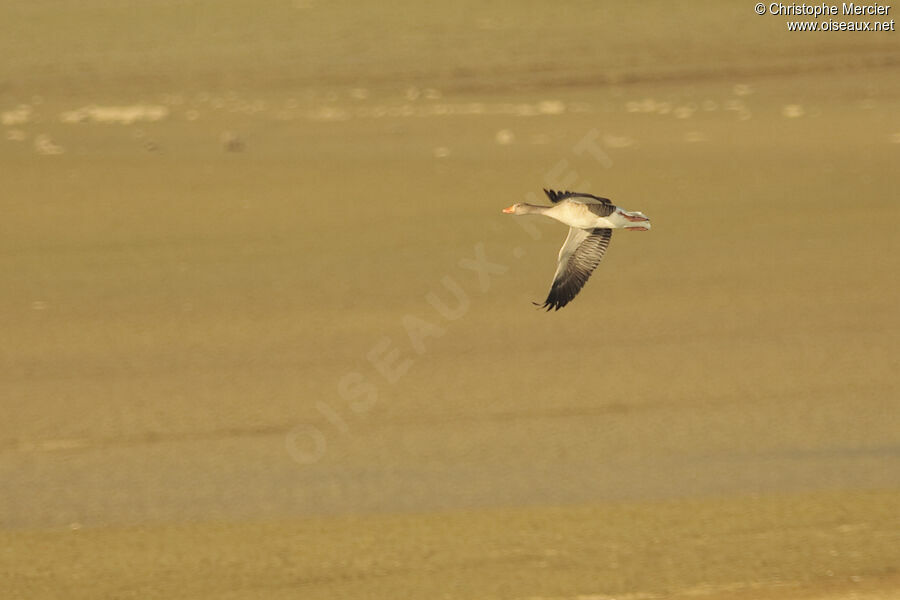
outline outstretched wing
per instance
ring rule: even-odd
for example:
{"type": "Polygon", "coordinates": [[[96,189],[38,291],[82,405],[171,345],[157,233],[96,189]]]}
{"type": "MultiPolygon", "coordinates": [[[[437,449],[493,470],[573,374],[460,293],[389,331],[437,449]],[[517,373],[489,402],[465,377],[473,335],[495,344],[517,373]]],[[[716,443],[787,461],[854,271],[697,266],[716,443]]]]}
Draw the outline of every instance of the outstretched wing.
{"type": "Polygon", "coordinates": [[[605,228],[597,228],[589,231],[576,228],[571,228],[559,255],[557,269],[547,298],[543,304],[534,303],[542,308],[558,310],[570,302],[580,291],[605,254],[611,238],[612,230],[605,228]]]}
{"type": "Polygon", "coordinates": [[[612,204],[609,199],[596,196],[591,194],[567,191],[562,192],[548,189],[543,190],[553,204],[569,198],[579,202],[586,203],[612,204]]]}
{"type": "Polygon", "coordinates": [[[598,216],[602,217],[606,217],[615,212],[617,208],[609,199],[596,196],[591,194],[567,191],[561,192],[553,190],[545,189],[543,190],[550,200],[554,204],[567,199],[578,203],[586,205],[589,210],[598,216]]]}

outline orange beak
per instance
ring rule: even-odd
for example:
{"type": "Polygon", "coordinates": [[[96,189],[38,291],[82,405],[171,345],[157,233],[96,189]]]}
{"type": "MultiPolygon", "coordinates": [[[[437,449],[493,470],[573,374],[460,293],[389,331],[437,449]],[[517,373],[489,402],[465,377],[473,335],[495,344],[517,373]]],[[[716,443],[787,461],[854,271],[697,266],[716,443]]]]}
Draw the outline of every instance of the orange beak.
{"type": "Polygon", "coordinates": [[[502,210],[503,213],[513,213],[515,209],[514,206],[514,205],[503,209],[502,210]]]}

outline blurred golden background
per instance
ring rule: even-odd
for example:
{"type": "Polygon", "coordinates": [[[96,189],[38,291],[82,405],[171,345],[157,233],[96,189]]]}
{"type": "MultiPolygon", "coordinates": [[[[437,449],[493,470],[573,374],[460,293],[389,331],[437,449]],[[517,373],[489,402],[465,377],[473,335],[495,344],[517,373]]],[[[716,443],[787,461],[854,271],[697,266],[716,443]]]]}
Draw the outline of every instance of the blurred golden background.
{"type": "Polygon", "coordinates": [[[316,1],[85,2],[6,2],[0,9],[0,160],[3,166],[0,299],[0,587],[12,598],[421,598],[900,597],[900,437],[898,433],[898,165],[900,161],[900,47],[896,33],[788,32],[784,17],[758,16],[747,2],[396,2],[390,6],[316,1]],[[594,192],[654,219],[649,234],[615,233],[606,259],[573,304],[551,315],[533,309],[546,295],[565,227],[499,213],[512,202],[538,201],[542,186],[594,192]]]}

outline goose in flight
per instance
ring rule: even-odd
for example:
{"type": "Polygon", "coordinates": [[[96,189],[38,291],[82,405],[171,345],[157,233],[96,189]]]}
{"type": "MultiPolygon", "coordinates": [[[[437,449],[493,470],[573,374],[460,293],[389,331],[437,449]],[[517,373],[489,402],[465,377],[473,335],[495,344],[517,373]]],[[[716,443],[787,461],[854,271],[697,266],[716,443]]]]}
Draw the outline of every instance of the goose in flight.
{"type": "Polygon", "coordinates": [[[558,310],[570,302],[579,292],[602,259],[609,244],[613,229],[644,231],[651,229],[650,219],[640,212],[628,212],[616,206],[608,199],[589,194],[566,191],[562,192],[544,189],[553,206],[544,206],[520,203],[504,208],[502,212],[515,215],[537,214],[552,218],[569,226],[569,233],[558,255],[558,263],[549,294],[543,304],[534,303],[542,308],[558,310]]]}

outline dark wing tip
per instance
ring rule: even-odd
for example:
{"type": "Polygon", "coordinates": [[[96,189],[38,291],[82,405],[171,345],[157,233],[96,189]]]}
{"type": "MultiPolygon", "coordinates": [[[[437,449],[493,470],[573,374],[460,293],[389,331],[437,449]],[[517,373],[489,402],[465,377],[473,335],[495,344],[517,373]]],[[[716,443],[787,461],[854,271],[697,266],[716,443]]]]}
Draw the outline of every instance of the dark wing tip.
{"type": "Polygon", "coordinates": [[[607,228],[596,228],[591,231],[591,235],[582,242],[572,256],[568,258],[567,270],[554,280],[547,298],[541,307],[546,307],[546,311],[562,309],[576,297],[590,278],[594,270],[602,260],[611,239],[612,230],[607,228]]]}
{"type": "Polygon", "coordinates": [[[552,203],[557,203],[564,199],[575,196],[582,195],[577,193],[569,191],[558,191],[556,190],[543,188],[543,190],[548,197],[552,203]]]}
{"type": "Polygon", "coordinates": [[[590,198],[604,204],[611,204],[611,201],[607,198],[597,196],[589,193],[573,192],[568,190],[560,192],[556,190],[543,188],[543,190],[553,204],[568,198],[590,198]]]}
{"type": "Polygon", "coordinates": [[[565,302],[560,303],[555,300],[551,300],[548,296],[548,298],[544,303],[532,302],[532,304],[538,309],[544,309],[548,312],[552,310],[558,310],[564,306],[565,302]]]}
{"type": "Polygon", "coordinates": [[[549,312],[550,310],[557,311],[567,305],[570,299],[552,290],[551,291],[544,303],[532,302],[533,305],[539,309],[544,309],[549,312]]]}

